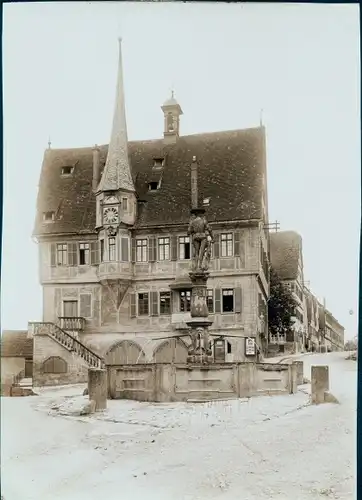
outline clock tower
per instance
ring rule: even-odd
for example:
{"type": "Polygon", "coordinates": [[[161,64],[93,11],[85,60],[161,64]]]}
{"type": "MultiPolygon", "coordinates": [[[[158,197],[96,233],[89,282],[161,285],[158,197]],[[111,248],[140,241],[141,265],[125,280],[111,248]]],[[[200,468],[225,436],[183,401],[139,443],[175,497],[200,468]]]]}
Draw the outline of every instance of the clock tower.
{"type": "Polygon", "coordinates": [[[121,227],[126,228],[134,224],[136,216],[136,198],[128,152],[128,141],[126,119],[122,64],[122,54],[121,39],[119,39],[119,59],[118,74],[115,106],[111,136],[105,166],[103,172],[97,191],[97,227],[105,230],[109,232],[117,232],[121,227]]]}

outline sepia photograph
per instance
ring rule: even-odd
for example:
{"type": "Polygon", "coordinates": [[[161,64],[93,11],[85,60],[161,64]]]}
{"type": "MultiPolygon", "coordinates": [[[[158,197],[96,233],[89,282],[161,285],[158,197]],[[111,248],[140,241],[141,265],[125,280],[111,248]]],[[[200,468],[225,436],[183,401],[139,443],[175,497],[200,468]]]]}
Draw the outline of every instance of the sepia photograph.
{"type": "Polygon", "coordinates": [[[1,282],[1,500],[210,500],[280,500],[357,499],[357,382],[361,197],[360,58],[359,4],[100,1],[90,2],[7,3],[3,7],[3,208],[1,282]]]}

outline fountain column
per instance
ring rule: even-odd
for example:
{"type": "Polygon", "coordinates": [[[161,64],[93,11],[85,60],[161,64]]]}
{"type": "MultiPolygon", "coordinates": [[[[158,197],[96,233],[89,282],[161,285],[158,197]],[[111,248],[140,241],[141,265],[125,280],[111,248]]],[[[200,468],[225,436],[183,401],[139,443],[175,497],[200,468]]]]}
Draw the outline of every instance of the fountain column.
{"type": "Polygon", "coordinates": [[[186,323],[190,330],[191,343],[188,354],[188,363],[208,363],[213,361],[210,345],[208,328],[211,326],[212,322],[208,317],[207,294],[207,282],[210,273],[208,271],[211,254],[211,245],[213,241],[213,237],[211,229],[205,217],[205,209],[198,207],[198,164],[194,156],[191,166],[191,216],[188,233],[192,244],[192,268],[189,274],[192,285],[191,302],[191,320],[186,323]]]}

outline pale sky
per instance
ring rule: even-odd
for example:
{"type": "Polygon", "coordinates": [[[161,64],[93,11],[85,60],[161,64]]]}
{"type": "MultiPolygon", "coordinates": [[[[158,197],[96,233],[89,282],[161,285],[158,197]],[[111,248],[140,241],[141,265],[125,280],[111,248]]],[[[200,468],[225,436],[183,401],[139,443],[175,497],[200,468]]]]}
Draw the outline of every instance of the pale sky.
{"type": "Polygon", "coordinates": [[[162,137],[163,117],[160,107],[172,88],[185,113],[181,118],[181,133],[186,134],[253,127],[259,125],[261,108],[267,131],[268,189],[270,220],[279,220],[282,230],[297,230],[303,237],[305,276],[319,300],[326,299],[327,307],[346,328],[346,338],[357,334],[358,278],[360,211],[360,101],[359,5],[294,4],[158,3],[61,2],[38,4],[4,4],[3,56],[4,92],[4,209],[2,275],[2,329],[24,329],[29,320],[42,320],[42,297],[38,279],[37,245],[31,240],[40,170],[49,135],[54,148],[80,147],[108,143],[112,122],[118,54],[118,35],[123,37],[123,60],[129,140],[162,137]]]}

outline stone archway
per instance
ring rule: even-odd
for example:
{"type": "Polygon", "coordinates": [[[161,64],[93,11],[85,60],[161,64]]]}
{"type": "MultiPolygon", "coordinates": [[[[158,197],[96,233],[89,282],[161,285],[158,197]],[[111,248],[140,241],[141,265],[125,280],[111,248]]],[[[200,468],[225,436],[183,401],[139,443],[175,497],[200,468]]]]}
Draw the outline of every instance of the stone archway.
{"type": "Polygon", "coordinates": [[[186,344],[180,339],[168,339],[163,342],[155,349],[153,357],[153,361],[157,363],[176,363],[185,364],[187,361],[188,350],[186,344]]]}
{"type": "Polygon", "coordinates": [[[122,340],[110,346],[112,347],[107,351],[105,358],[106,365],[119,365],[136,364],[140,364],[145,363],[145,356],[144,352],[140,346],[135,342],[131,340],[122,340]]]}

